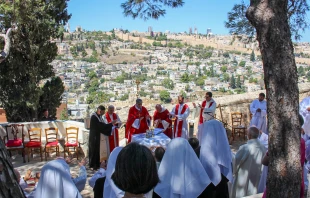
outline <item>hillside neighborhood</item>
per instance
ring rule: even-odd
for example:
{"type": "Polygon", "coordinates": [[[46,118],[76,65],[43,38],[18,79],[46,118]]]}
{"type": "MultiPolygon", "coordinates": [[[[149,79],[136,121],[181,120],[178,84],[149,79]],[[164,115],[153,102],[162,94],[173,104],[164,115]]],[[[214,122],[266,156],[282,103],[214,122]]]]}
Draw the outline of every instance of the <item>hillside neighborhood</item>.
{"type": "MultiPolygon", "coordinates": [[[[211,91],[217,96],[252,92],[264,89],[263,72],[263,67],[260,54],[258,50],[257,43],[240,36],[230,35],[213,35],[210,29],[207,35],[188,33],[153,32],[150,26],[148,32],[142,32],[114,29],[109,32],[95,31],[86,31],[79,27],[71,33],[69,29],[64,30],[63,40],[56,40],[58,48],[58,58],[52,62],[55,74],[61,78],[65,86],[65,92],[63,96],[63,103],[67,104],[69,115],[72,119],[82,119],[88,110],[98,104],[106,104],[118,101],[131,101],[138,96],[163,103],[171,103],[180,93],[190,99],[199,99],[200,92],[211,91]]],[[[310,43],[295,43],[295,53],[300,83],[310,82],[310,43]]]]}

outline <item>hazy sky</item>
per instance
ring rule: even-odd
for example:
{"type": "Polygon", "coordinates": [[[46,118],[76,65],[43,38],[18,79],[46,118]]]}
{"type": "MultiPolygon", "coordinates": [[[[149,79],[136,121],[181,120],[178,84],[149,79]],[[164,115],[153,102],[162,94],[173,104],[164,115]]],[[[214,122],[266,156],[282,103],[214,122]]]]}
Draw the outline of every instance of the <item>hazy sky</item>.
{"type": "MultiPolygon", "coordinates": [[[[69,3],[68,9],[72,16],[71,20],[69,21],[71,29],[74,30],[76,26],[80,25],[83,29],[90,30],[103,30],[108,31],[114,28],[121,28],[130,30],[147,31],[148,26],[152,26],[154,31],[164,31],[168,30],[172,32],[181,32],[188,31],[191,26],[194,32],[194,27],[197,27],[199,33],[206,33],[206,28],[211,28],[214,34],[228,34],[228,29],[225,28],[224,21],[227,20],[227,14],[232,8],[234,4],[240,2],[240,0],[186,0],[185,4],[182,8],[172,9],[167,9],[165,17],[161,18],[158,20],[151,20],[145,21],[141,19],[133,19],[128,17],[124,17],[120,4],[126,0],[71,0],[69,3]]],[[[303,35],[302,41],[310,42],[310,30],[308,29],[303,35]]]]}

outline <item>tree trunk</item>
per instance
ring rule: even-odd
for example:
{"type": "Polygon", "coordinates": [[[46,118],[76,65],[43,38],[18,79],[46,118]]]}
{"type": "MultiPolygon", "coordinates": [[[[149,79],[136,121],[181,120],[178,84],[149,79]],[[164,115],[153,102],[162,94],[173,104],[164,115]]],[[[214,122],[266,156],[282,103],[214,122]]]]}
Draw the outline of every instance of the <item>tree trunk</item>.
{"type": "Polygon", "coordinates": [[[16,177],[12,163],[4,144],[2,140],[0,140],[0,166],[3,167],[2,174],[1,172],[0,179],[0,197],[7,198],[23,198],[25,197],[23,192],[19,185],[19,184],[16,179],[16,177]]]}
{"type": "Polygon", "coordinates": [[[272,198],[296,198],[300,197],[300,190],[302,170],[300,160],[300,127],[298,119],[299,99],[297,68],[296,68],[293,45],[291,39],[291,34],[287,14],[287,10],[288,0],[251,0],[250,6],[247,11],[246,15],[250,22],[256,29],[260,50],[262,57],[264,69],[264,77],[267,95],[268,107],[269,153],[270,158],[267,185],[267,197],[272,198]]]}

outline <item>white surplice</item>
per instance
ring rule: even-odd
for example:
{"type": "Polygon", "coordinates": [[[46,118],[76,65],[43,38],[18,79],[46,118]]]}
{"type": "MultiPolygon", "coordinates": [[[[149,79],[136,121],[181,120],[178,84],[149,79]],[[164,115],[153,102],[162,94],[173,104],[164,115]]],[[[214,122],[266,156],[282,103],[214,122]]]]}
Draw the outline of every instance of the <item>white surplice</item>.
{"type": "Polygon", "coordinates": [[[186,139],[182,138],[174,138],[168,145],[167,149],[159,167],[158,174],[160,181],[157,185],[154,190],[160,197],[167,198],[194,198],[199,196],[211,182],[209,177],[196,155],[194,151],[186,139]]]}
{"type": "Polygon", "coordinates": [[[201,144],[200,153],[200,160],[207,173],[210,178],[212,183],[216,186],[219,184],[222,179],[221,173],[232,183],[232,158],[231,151],[227,137],[225,128],[222,123],[216,120],[211,120],[205,122],[199,126],[202,129],[201,133],[200,146],[201,144]]]}
{"type": "Polygon", "coordinates": [[[304,98],[300,104],[299,112],[302,116],[304,120],[304,123],[302,127],[304,130],[306,134],[310,136],[310,111],[307,110],[308,107],[310,107],[310,96],[305,98],[304,98]]]}
{"type": "MultiPolygon", "coordinates": [[[[263,193],[266,186],[268,171],[268,166],[261,165],[263,166],[263,170],[262,173],[258,187],[258,193],[263,193]]],[[[258,138],[260,142],[264,145],[267,150],[268,148],[268,135],[264,133],[260,134],[259,138],[258,138]]]]}
{"type": "Polygon", "coordinates": [[[29,197],[34,198],[82,198],[82,197],[74,183],[72,179],[71,180],[70,170],[69,166],[66,164],[64,160],[58,159],[56,160],[51,161],[44,165],[41,171],[41,176],[36,189],[29,197]]]}
{"type": "MultiPolygon", "coordinates": [[[[178,118],[175,119],[181,120],[183,121],[182,128],[182,133],[181,137],[187,139],[188,135],[188,124],[187,119],[190,113],[189,105],[183,114],[181,113],[185,104],[183,103],[184,104],[180,104],[178,111],[178,118]]],[[[170,113],[170,114],[174,116],[175,114],[175,110],[176,106],[175,105],[170,113]]],[[[178,126],[179,122],[178,121],[176,126],[174,125],[175,129],[176,127],[176,134],[177,133],[178,126]]],[[[176,135],[175,133],[174,137],[176,137],[176,135]]],[[[171,123],[173,124],[175,123],[171,123]]],[[[174,131],[173,132],[174,134],[174,131]]]]}
{"type": "Polygon", "coordinates": [[[258,194],[258,187],[261,176],[262,170],[262,166],[261,162],[266,152],[266,148],[262,145],[258,139],[252,139],[248,140],[247,144],[241,146],[236,154],[235,159],[234,180],[232,192],[232,198],[239,198],[251,195],[258,194]]]}
{"type": "Polygon", "coordinates": [[[267,113],[267,103],[265,100],[261,101],[260,101],[257,99],[256,99],[251,103],[250,108],[250,110],[252,114],[252,118],[250,123],[250,127],[251,126],[255,125],[259,130],[265,132],[263,133],[268,133],[267,128],[267,123],[266,119],[267,113]],[[257,112],[258,107],[259,108],[261,109],[261,112],[257,112]]]}

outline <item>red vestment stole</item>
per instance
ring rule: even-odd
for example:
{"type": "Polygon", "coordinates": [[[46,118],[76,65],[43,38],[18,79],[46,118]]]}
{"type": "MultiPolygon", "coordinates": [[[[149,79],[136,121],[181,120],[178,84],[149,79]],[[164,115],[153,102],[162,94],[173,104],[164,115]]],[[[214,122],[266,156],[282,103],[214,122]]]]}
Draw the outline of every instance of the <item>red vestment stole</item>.
{"type": "MultiPolygon", "coordinates": [[[[109,136],[109,140],[110,152],[112,152],[114,148],[119,146],[119,139],[118,130],[117,128],[113,129],[115,130],[114,133],[113,132],[111,136],[109,136]]],[[[111,123],[112,121],[109,114],[107,112],[105,115],[106,118],[108,123],[111,123]]],[[[117,115],[114,113],[111,115],[113,116],[113,120],[116,120],[117,119],[117,115]]],[[[116,124],[113,126],[117,126],[119,124],[116,124]]]]}
{"type": "MultiPolygon", "coordinates": [[[[206,105],[206,100],[202,102],[202,106],[200,114],[199,123],[199,125],[203,123],[203,119],[202,114],[204,109],[206,105]]],[[[212,103],[211,101],[208,108],[210,108],[213,104],[213,100],[212,103]]]]}
{"type": "MultiPolygon", "coordinates": [[[[177,138],[175,137],[180,137],[182,136],[182,132],[183,120],[178,120],[180,119],[176,118],[174,124],[174,137],[177,138]]],[[[184,113],[188,107],[186,104],[184,104],[182,110],[181,109],[181,114],[185,114],[184,113]]],[[[179,108],[180,104],[177,104],[175,110],[175,115],[178,115],[179,108]]]]}

